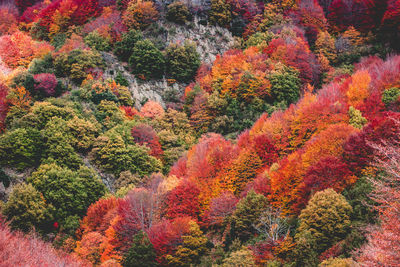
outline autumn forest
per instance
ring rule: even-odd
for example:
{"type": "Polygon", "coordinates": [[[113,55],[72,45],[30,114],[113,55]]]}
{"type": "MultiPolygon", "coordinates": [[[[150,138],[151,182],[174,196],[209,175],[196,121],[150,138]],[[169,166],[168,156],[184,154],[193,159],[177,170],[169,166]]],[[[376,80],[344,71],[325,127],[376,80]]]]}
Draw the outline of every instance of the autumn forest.
{"type": "Polygon", "coordinates": [[[1,0],[0,5],[0,267],[76,266],[127,267],[183,266],[222,267],[311,267],[400,266],[400,0],[42,0],[1,0]]]}

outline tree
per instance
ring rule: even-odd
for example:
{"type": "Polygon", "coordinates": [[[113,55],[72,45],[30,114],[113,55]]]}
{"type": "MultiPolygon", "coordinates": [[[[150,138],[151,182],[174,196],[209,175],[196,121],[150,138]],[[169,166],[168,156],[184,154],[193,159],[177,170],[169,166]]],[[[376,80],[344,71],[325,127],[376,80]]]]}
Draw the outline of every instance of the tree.
{"type": "Polygon", "coordinates": [[[50,205],[46,204],[42,194],[39,192],[30,184],[21,183],[21,184],[16,185],[10,195],[8,200],[3,207],[2,212],[10,222],[11,228],[21,230],[25,232],[29,232],[35,228],[40,231],[49,231],[51,222],[53,218],[51,213],[53,208],[51,204],[50,205]]]}
{"type": "Polygon", "coordinates": [[[188,8],[184,3],[179,1],[175,1],[167,6],[167,11],[166,16],[167,20],[180,24],[185,24],[186,22],[187,21],[191,19],[191,14],[188,8]]]}
{"type": "Polygon", "coordinates": [[[7,225],[2,221],[0,224],[0,261],[3,266],[14,266],[17,264],[20,266],[52,266],[56,265],[61,266],[67,266],[76,267],[85,265],[86,264],[73,257],[55,249],[51,243],[44,242],[43,239],[34,235],[25,235],[24,233],[17,231],[11,231],[7,225]]]}
{"type": "Polygon", "coordinates": [[[105,192],[105,187],[104,185],[91,169],[82,166],[78,170],[74,171],[67,168],[63,168],[54,164],[42,165],[27,179],[38,191],[42,193],[46,202],[54,206],[55,209],[54,216],[57,221],[61,223],[61,226],[74,216],[83,216],[90,204],[98,200],[105,192]]]}
{"type": "MultiPolygon", "coordinates": [[[[397,141],[396,143],[384,142],[383,144],[375,143],[372,146],[376,155],[374,165],[382,169],[383,173],[377,177],[372,177],[369,180],[373,186],[373,192],[369,195],[377,204],[376,208],[379,213],[380,225],[369,229],[368,242],[361,250],[361,254],[358,260],[361,264],[372,266],[382,265],[387,266],[397,266],[400,262],[400,258],[398,254],[400,235],[400,213],[399,202],[400,198],[399,189],[399,179],[400,169],[399,160],[400,150],[397,141]]],[[[399,132],[399,120],[393,120],[397,128],[397,135],[399,132]]]]}
{"type": "Polygon", "coordinates": [[[12,131],[8,131],[0,137],[0,159],[1,165],[11,166],[21,170],[27,167],[33,166],[37,164],[41,158],[43,145],[43,141],[41,136],[38,130],[29,128],[18,128],[12,131]]]}
{"type": "Polygon", "coordinates": [[[127,62],[132,54],[136,43],[141,40],[143,39],[143,37],[140,31],[134,30],[127,31],[129,32],[123,34],[121,40],[116,42],[114,45],[114,52],[118,57],[121,60],[127,62]]]}
{"type": "Polygon", "coordinates": [[[140,145],[144,145],[150,148],[150,155],[158,158],[159,157],[163,154],[160,143],[159,144],[159,139],[156,133],[152,127],[148,125],[144,124],[140,124],[138,125],[133,127],[131,130],[132,137],[133,137],[135,142],[140,145]]]}
{"type": "Polygon", "coordinates": [[[318,33],[318,35],[317,39],[315,43],[315,52],[317,53],[321,53],[330,61],[328,62],[334,63],[336,59],[337,55],[336,54],[335,42],[334,38],[330,35],[328,31],[322,31],[318,33]]]}
{"type": "Polygon", "coordinates": [[[229,3],[228,3],[224,0],[211,0],[211,9],[209,15],[209,20],[212,24],[217,25],[224,27],[229,27],[232,20],[232,16],[229,3]]]}
{"type": "Polygon", "coordinates": [[[130,29],[143,29],[158,19],[158,11],[156,10],[152,1],[130,1],[127,8],[124,12],[122,18],[125,25],[130,29]]]}
{"type": "Polygon", "coordinates": [[[61,93],[60,90],[61,85],[58,82],[55,75],[54,74],[46,73],[42,73],[34,76],[35,84],[34,88],[37,95],[44,97],[56,96],[57,93],[61,93]]]}
{"type": "Polygon", "coordinates": [[[300,223],[296,236],[297,240],[304,233],[308,231],[315,240],[317,245],[318,243],[317,252],[321,252],[330,247],[331,245],[345,237],[349,230],[350,224],[350,217],[352,212],[352,208],[343,196],[337,193],[332,189],[327,189],[317,193],[311,198],[306,207],[301,213],[299,217],[300,223]]]}
{"type": "Polygon", "coordinates": [[[176,44],[171,44],[167,47],[165,51],[166,67],[166,74],[170,77],[182,82],[188,82],[193,79],[197,71],[200,66],[200,56],[196,50],[196,46],[194,43],[190,43],[186,41],[183,46],[176,44]]]}
{"type": "Polygon", "coordinates": [[[9,105],[7,97],[9,91],[8,87],[1,83],[0,84],[0,132],[2,132],[4,130],[5,126],[6,125],[4,125],[7,114],[9,107],[9,105]]]}
{"type": "Polygon", "coordinates": [[[145,266],[152,267],[157,266],[155,259],[156,255],[154,251],[153,245],[151,243],[146,233],[141,231],[133,237],[133,241],[132,245],[124,256],[122,263],[123,267],[136,267],[145,266]]]}
{"type": "Polygon", "coordinates": [[[183,180],[180,184],[169,192],[166,198],[166,217],[173,219],[179,217],[184,217],[188,216],[196,220],[198,219],[200,206],[198,198],[200,191],[196,185],[192,182],[187,180],[183,180]]]}
{"type": "Polygon", "coordinates": [[[242,248],[236,251],[231,252],[229,256],[230,257],[225,258],[223,262],[223,267],[235,266],[240,267],[252,267],[256,266],[252,251],[246,247],[244,245],[242,248]]]}
{"type": "Polygon", "coordinates": [[[246,197],[240,200],[236,205],[236,209],[232,215],[231,220],[233,231],[235,235],[244,241],[248,240],[256,231],[253,226],[259,219],[268,206],[268,200],[262,195],[256,193],[252,190],[247,193],[246,197]]]}
{"type": "Polygon", "coordinates": [[[133,73],[145,79],[149,79],[153,78],[156,79],[161,78],[164,73],[165,67],[165,60],[163,55],[159,49],[149,40],[143,40],[136,42],[136,43],[133,49],[132,54],[129,59],[129,64],[131,65],[133,73]]]}
{"type": "Polygon", "coordinates": [[[101,234],[97,232],[90,232],[85,234],[84,234],[81,240],[77,242],[77,246],[74,251],[81,258],[86,260],[95,265],[101,264],[100,263],[100,257],[103,252],[105,248],[104,244],[105,240],[105,237],[101,234]]]}
{"type": "Polygon", "coordinates": [[[90,32],[84,39],[86,44],[90,47],[98,51],[109,51],[111,48],[109,39],[105,38],[101,35],[95,30],[95,31],[90,32]]]}
{"type": "Polygon", "coordinates": [[[238,200],[231,192],[227,191],[222,193],[219,197],[214,198],[209,202],[211,202],[209,210],[206,214],[204,221],[208,222],[211,225],[222,225],[229,215],[230,216],[234,212],[236,204],[237,204],[238,200]]]}
{"type": "Polygon", "coordinates": [[[186,266],[189,264],[198,264],[201,256],[206,251],[206,247],[207,239],[203,234],[198,225],[195,221],[189,221],[189,228],[188,233],[182,235],[182,245],[178,245],[176,252],[172,255],[167,255],[166,258],[167,261],[170,266],[186,266]]]}
{"type": "Polygon", "coordinates": [[[159,102],[154,101],[150,100],[151,101],[147,101],[143,106],[140,111],[140,115],[141,115],[144,117],[152,119],[161,118],[164,114],[165,113],[164,109],[159,102]]]}
{"type": "Polygon", "coordinates": [[[288,105],[297,101],[300,95],[300,81],[298,77],[298,72],[292,68],[284,66],[281,67],[283,68],[273,71],[269,77],[271,85],[271,95],[274,102],[280,102],[284,101],[288,105]]]}

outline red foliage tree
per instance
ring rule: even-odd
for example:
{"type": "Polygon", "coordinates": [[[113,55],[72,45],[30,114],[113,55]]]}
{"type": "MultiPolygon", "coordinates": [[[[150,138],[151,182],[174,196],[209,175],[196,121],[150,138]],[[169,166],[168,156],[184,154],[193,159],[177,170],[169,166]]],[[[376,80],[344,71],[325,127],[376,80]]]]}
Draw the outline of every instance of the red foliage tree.
{"type": "Polygon", "coordinates": [[[39,2],[36,0],[15,0],[15,3],[21,15],[28,7],[34,6],[33,5],[37,2],[39,2]]]}
{"type": "Polygon", "coordinates": [[[173,219],[179,217],[190,217],[196,220],[198,219],[200,206],[199,201],[199,195],[200,191],[196,185],[196,184],[186,179],[179,184],[179,185],[169,192],[166,198],[166,217],[173,219]]]}
{"type": "Polygon", "coordinates": [[[375,2],[372,0],[334,0],[331,4],[329,8],[329,12],[328,19],[332,27],[339,31],[345,30],[348,26],[353,26],[359,30],[366,32],[377,26],[374,25],[375,7],[375,2]]]}
{"type": "Polygon", "coordinates": [[[140,124],[136,126],[134,126],[131,130],[131,134],[134,139],[135,142],[141,145],[145,145],[150,148],[150,155],[154,156],[155,157],[160,157],[163,153],[159,139],[156,133],[152,127],[148,125],[144,124],[140,124]]]}
{"type": "Polygon", "coordinates": [[[55,96],[56,92],[56,88],[58,83],[56,76],[54,74],[46,73],[42,73],[34,76],[34,79],[36,83],[34,87],[35,90],[37,94],[42,95],[46,97],[53,96],[55,96]]]}
{"type": "Polygon", "coordinates": [[[102,233],[104,233],[106,229],[110,226],[111,219],[116,215],[117,208],[119,204],[123,201],[114,197],[110,197],[105,199],[101,199],[94,203],[88,208],[86,216],[82,219],[81,228],[83,232],[91,232],[96,231],[102,233]]]}
{"type": "Polygon", "coordinates": [[[210,207],[204,217],[204,221],[208,223],[212,226],[214,225],[216,226],[221,225],[226,217],[232,214],[238,201],[238,199],[231,192],[227,191],[222,193],[219,197],[213,198],[211,201],[210,207]]]}

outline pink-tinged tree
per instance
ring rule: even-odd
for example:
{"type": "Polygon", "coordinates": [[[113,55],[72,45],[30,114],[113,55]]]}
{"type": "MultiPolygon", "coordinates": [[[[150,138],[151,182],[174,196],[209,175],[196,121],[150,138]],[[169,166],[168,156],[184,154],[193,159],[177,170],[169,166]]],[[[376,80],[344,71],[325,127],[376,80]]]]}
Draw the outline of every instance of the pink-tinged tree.
{"type": "Polygon", "coordinates": [[[116,234],[111,242],[120,253],[125,253],[130,246],[133,236],[141,230],[147,232],[159,218],[159,209],[161,198],[154,191],[143,188],[138,188],[130,191],[123,201],[119,204],[117,208],[119,219],[114,226],[112,226],[116,234]]]}
{"type": "Polygon", "coordinates": [[[157,118],[162,116],[165,112],[163,108],[158,102],[150,100],[144,104],[140,111],[140,114],[144,117],[154,119],[152,118],[157,118]]]}
{"type": "MultiPolygon", "coordinates": [[[[398,252],[400,249],[400,192],[399,188],[400,176],[400,153],[399,142],[388,142],[382,138],[379,144],[371,144],[376,155],[375,162],[375,166],[383,170],[385,173],[376,179],[370,179],[374,187],[374,190],[371,196],[378,204],[378,209],[380,216],[380,226],[376,226],[369,231],[368,242],[361,250],[361,254],[357,261],[366,266],[396,266],[400,265],[400,255],[398,252]]],[[[395,122],[397,126],[397,135],[400,135],[400,122],[397,118],[395,122]]]]}
{"type": "Polygon", "coordinates": [[[180,184],[169,192],[166,198],[166,216],[171,219],[179,217],[190,217],[195,220],[197,220],[200,212],[199,195],[200,191],[194,182],[186,179],[182,180],[180,184]]]}
{"type": "Polygon", "coordinates": [[[226,191],[221,194],[221,195],[217,197],[212,199],[211,202],[209,210],[207,211],[203,219],[203,220],[211,226],[220,226],[223,224],[224,220],[227,216],[230,216],[233,212],[238,201],[238,199],[234,196],[232,192],[226,191]]]}
{"type": "Polygon", "coordinates": [[[154,156],[155,157],[160,157],[163,153],[163,152],[161,148],[161,144],[159,143],[159,139],[155,131],[151,126],[144,124],[140,124],[136,126],[134,126],[131,130],[131,134],[135,142],[141,145],[144,145],[150,148],[150,155],[154,156]]]}
{"type": "Polygon", "coordinates": [[[66,255],[62,252],[56,250],[50,243],[46,243],[40,238],[34,235],[26,236],[20,232],[11,231],[7,225],[5,224],[3,219],[1,219],[0,226],[0,260],[1,266],[66,266],[77,267],[90,266],[90,264],[81,261],[71,256],[66,255]]]}
{"type": "Polygon", "coordinates": [[[58,82],[56,77],[54,74],[46,73],[42,73],[34,76],[35,83],[36,83],[34,87],[36,93],[39,95],[46,97],[55,96],[56,94],[56,89],[58,82]]]}

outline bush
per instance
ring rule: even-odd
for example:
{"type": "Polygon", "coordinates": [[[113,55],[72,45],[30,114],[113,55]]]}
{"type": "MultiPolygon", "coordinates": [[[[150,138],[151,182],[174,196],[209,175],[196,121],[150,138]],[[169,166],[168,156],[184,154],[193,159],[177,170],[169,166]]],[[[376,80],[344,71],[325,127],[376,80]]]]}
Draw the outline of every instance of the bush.
{"type": "Polygon", "coordinates": [[[19,128],[12,131],[7,131],[4,135],[0,136],[0,162],[2,166],[6,165],[21,170],[27,167],[31,167],[37,164],[41,158],[43,143],[39,130],[33,129],[19,128]]]}
{"type": "Polygon", "coordinates": [[[96,31],[94,31],[90,33],[84,38],[85,44],[86,44],[90,47],[99,51],[110,51],[111,47],[110,44],[110,40],[108,40],[102,36],[96,31]]]}
{"type": "Polygon", "coordinates": [[[121,41],[116,42],[115,45],[114,52],[120,60],[127,62],[132,54],[133,53],[133,49],[138,41],[143,40],[143,37],[140,31],[132,30],[130,30],[130,31],[124,34],[123,35],[121,41]]]}
{"type": "Polygon", "coordinates": [[[133,69],[133,73],[145,79],[151,78],[155,78],[155,79],[163,77],[165,66],[165,60],[163,55],[160,50],[156,48],[152,42],[148,40],[143,40],[137,42],[134,48],[131,56],[129,59],[129,63],[133,69]]]}
{"type": "Polygon", "coordinates": [[[299,217],[300,223],[296,236],[297,239],[301,238],[302,234],[309,232],[318,245],[317,252],[322,252],[338,241],[344,239],[350,228],[350,217],[352,212],[352,208],[343,196],[337,193],[332,189],[326,189],[326,190],[318,192],[312,197],[308,203],[306,208],[302,210],[299,217]]]}
{"type": "Polygon", "coordinates": [[[295,69],[288,67],[284,66],[279,70],[273,71],[269,77],[271,85],[271,95],[275,103],[284,102],[288,105],[297,101],[300,95],[300,86],[301,84],[298,71],[294,70],[295,69]]]}
{"type": "Polygon", "coordinates": [[[123,22],[129,29],[143,29],[150,25],[150,24],[158,19],[158,12],[155,8],[153,2],[149,1],[131,1],[122,16],[123,22]]]}
{"type": "Polygon", "coordinates": [[[211,0],[211,9],[209,15],[209,20],[212,24],[217,25],[224,27],[229,27],[232,20],[232,14],[230,10],[230,5],[224,0],[211,0]]]}
{"type": "Polygon", "coordinates": [[[168,76],[182,82],[188,82],[192,80],[201,64],[200,57],[196,50],[196,47],[194,43],[185,42],[184,47],[177,44],[172,44],[167,48],[165,52],[166,58],[166,68],[168,76]]]}
{"type": "Polygon", "coordinates": [[[191,20],[191,14],[187,6],[183,3],[179,1],[177,1],[167,6],[168,9],[166,15],[166,19],[173,22],[180,24],[184,24],[189,20],[191,20]]]}
{"type": "Polygon", "coordinates": [[[40,97],[45,97],[56,96],[60,94],[62,90],[62,84],[59,82],[54,74],[46,73],[42,73],[34,76],[35,84],[34,88],[35,90],[35,95],[39,96],[40,97]]]}
{"type": "Polygon", "coordinates": [[[399,100],[400,96],[400,88],[394,87],[393,88],[387,89],[383,92],[382,98],[382,102],[387,106],[389,106],[399,100]]]}
{"type": "Polygon", "coordinates": [[[55,164],[43,164],[36,170],[28,180],[43,196],[47,203],[53,205],[55,209],[54,216],[57,221],[67,225],[70,224],[71,218],[75,216],[83,216],[89,206],[105,194],[105,187],[97,175],[89,168],[82,166],[78,170],[73,170],[61,167],[55,164]]]}
{"type": "Polygon", "coordinates": [[[87,76],[89,71],[94,69],[103,68],[104,64],[101,55],[97,52],[90,50],[85,50],[77,49],[67,53],[62,53],[56,58],[54,63],[55,67],[55,74],[59,77],[68,77],[72,79],[75,83],[80,84],[87,76]]]}
{"type": "Polygon", "coordinates": [[[21,183],[15,186],[3,208],[3,213],[10,222],[10,224],[13,229],[18,229],[27,232],[35,228],[38,230],[49,230],[49,224],[52,219],[51,213],[52,209],[52,205],[47,205],[41,193],[40,193],[30,184],[21,183]]]}

